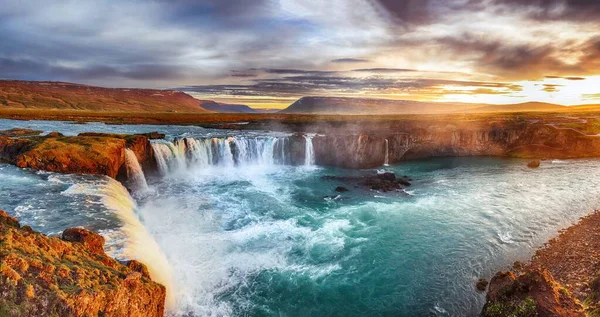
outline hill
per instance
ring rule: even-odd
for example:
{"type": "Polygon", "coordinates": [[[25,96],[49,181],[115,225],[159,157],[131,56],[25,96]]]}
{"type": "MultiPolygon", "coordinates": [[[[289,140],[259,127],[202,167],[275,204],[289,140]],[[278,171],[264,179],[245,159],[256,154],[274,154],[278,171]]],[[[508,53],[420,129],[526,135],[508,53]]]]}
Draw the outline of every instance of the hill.
{"type": "Polygon", "coordinates": [[[227,104],[215,102],[216,101],[207,100],[200,103],[201,107],[207,110],[216,112],[221,113],[257,113],[260,111],[253,109],[246,105],[232,104],[227,104]]]}
{"type": "Polygon", "coordinates": [[[107,88],[61,82],[41,82],[6,80],[0,80],[0,108],[33,109],[58,109],[127,112],[210,112],[200,106],[200,101],[185,93],[171,90],[141,89],[107,88]]]}
{"type": "Polygon", "coordinates": [[[424,102],[404,100],[371,99],[365,98],[310,97],[303,97],[295,102],[287,108],[280,113],[312,114],[349,114],[353,115],[372,114],[376,115],[389,114],[431,114],[464,113],[507,112],[554,112],[568,109],[567,107],[554,104],[535,102],[517,104],[501,105],[458,103],[436,102],[424,102]]]}
{"type": "Polygon", "coordinates": [[[280,113],[328,114],[418,114],[441,113],[449,113],[458,110],[466,110],[478,107],[482,105],[475,105],[456,103],[439,103],[402,100],[375,99],[363,98],[316,97],[315,97],[303,97],[295,102],[287,108],[280,113]]]}

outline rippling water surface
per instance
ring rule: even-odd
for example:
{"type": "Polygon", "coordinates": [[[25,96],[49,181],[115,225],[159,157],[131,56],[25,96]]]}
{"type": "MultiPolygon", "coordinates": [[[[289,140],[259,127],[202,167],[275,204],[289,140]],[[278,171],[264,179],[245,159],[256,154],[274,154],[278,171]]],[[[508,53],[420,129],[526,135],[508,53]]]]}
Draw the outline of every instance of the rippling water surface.
{"type": "MultiPolygon", "coordinates": [[[[342,183],[322,180],[322,176],[373,173],[377,170],[355,171],[307,166],[286,166],[263,160],[237,165],[183,165],[147,179],[148,189],[130,196],[119,183],[107,178],[43,173],[0,164],[0,206],[41,232],[56,234],[69,226],[85,226],[108,236],[108,252],[120,257],[136,257],[149,264],[160,281],[170,286],[170,314],[205,316],[452,316],[478,315],[485,296],[475,291],[474,284],[479,277],[486,277],[518,260],[525,260],[551,236],[599,206],[600,189],[593,176],[600,173],[600,160],[543,161],[540,169],[527,169],[526,161],[494,158],[441,158],[397,164],[384,169],[415,179],[406,195],[377,193],[354,189],[337,197],[333,189],[342,183]]],[[[81,125],[0,120],[0,129],[21,126],[74,133],[88,131],[133,132],[166,131],[170,137],[231,136],[231,132],[189,127],[81,125]]],[[[238,132],[239,138],[266,134],[238,132]]]]}

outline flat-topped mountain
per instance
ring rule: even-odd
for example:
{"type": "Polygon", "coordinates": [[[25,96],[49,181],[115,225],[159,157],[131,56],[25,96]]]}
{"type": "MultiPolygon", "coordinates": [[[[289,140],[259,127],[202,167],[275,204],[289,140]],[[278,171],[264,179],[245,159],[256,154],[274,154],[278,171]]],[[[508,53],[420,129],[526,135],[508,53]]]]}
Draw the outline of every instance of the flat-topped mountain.
{"type": "Polygon", "coordinates": [[[41,82],[6,80],[0,80],[0,108],[35,109],[58,109],[104,111],[127,112],[210,112],[200,106],[201,101],[183,92],[171,90],[141,89],[107,88],[61,82],[41,82]]]}
{"type": "Polygon", "coordinates": [[[358,115],[371,114],[377,115],[386,114],[433,114],[458,113],[512,112],[553,112],[565,110],[569,108],[564,106],[549,103],[531,102],[518,104],[500,105],[461,103],[435,102],[425,102],[405,100],[372,99],[368,98],[349,98],[327,97],[302,97],[287,108],[281,111],[281,113],[315,114],[354,114],[358,115]]]}
{"type": "Polygon", "coordinates": [[[260,112],[246,105],[236,104],[229,104],[221,103],[210,100],[205,100],[200,102],[203,109],[220,113],[257,113],[260,112]]]}

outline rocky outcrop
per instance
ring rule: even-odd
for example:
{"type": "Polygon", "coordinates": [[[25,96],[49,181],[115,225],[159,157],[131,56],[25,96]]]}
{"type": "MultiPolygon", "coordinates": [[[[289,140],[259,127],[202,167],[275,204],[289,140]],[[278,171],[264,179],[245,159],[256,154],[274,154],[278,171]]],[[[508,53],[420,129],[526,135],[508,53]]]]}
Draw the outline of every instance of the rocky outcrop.
{"type": "MultiPolygon", "coordinates": [[[[398,177],[393,173],[385,172],[387,173],[374,174],[376,175],[369,174],[358,176],[336,176],[326,175],[322,177],[323,180],[340,184],[344,184],[356,188],[360,188],[382,192],[398,192],[405,189],[411,185],[410,181],[413,180],[406,176],[398,177]]],[[[335,191],[339,193],[350,191],[346,186],[336,186],[335,191]]]]}
{"type": "Polygon", "coordinates": [[[150,172],[156,170],[156,163],[149,139],[164,136],[157,133],[145,135],[130,135],[91,133],[83,133],[77,136],[63,136],[54,134],[43,136],[13,138],[0,136],[0,161],[7,162],[23,168],[30,168],[62,173],[75,173],[99,175],[104,175],[121,180],[127,179],[124,152],[126,148],[131,149],[144,169],[150,172]]]}
{"type": "Polygon", "coordinates": [[[571,296],[569,292],[556,282],[551,274],[545,270],[534,270],[522,274],[518,276],[510,272],[501,272],[496,274],[491,280],[487,296],[487,302],[483,309],[482,316],[487,317],[501,317],[508,316],[523,317],[536,316],[540,317],[563,316],[582,317],[586,315],[583,312],[583,307],[571,296]]]}
{"type": "MultiPolygon", "coordinates": [[[[483,316],[504,316],[517,311],[524,305],[528,307],[535,307],[536,316],[597,316],[600,311],[600,275],[598,271],[600,264],[600,234],[597,229],[600,225],[600,213],[597,212],[581,219],[579,223],[561,232],[559,236],[551,240],[542,248],[536,252],[530,263],[524,264],[516,262],[513,268],[513,272],[500,272],[491,280],[487,296],[487,302],[483,310],[483,316]]],[[[512,316],[532,316],[512,313],[512,316]]]]}
{"type": "MultiPolygon", "coordinates": [[[[125,140],[125,147],[133,151],[145,172],[153,173],[156,169],[156,162],[152,148],[149,140],[154,139],[161,139],[165,137],[165,135],[157,132],[153,132],[144,134],[136,134],[132,135],[120,134],[96,133],[86,132],[88,133],[80,133],[78,137],[93,137],[116,138],[125,140]]],[[[117,179],[126,180],[126,167],[121,163],[117,179]]]]}
{"type": "Polygon", "coordinates": [[[92,232],[78,228],[65,230],[62,238],[49,237],[34,231],[26,226],[22,228],[17,220],[0,210],[0,299],[0,316],[140,316],[164,316],[166,288],[151,280],[144,265],[136,261],[131,261],[125,265],[107,256],[102,249],[104,241],[102,237],[92,232]]]}
{"type": "Polygon", "coordinates": [[[22,168],[30,168],[62,173],[74,173],[104,175],[115,178],[124,162],[125,140],[111,137],[36,137],[13,139],[15,138],[0,137],[0,159],[22,168]]]}

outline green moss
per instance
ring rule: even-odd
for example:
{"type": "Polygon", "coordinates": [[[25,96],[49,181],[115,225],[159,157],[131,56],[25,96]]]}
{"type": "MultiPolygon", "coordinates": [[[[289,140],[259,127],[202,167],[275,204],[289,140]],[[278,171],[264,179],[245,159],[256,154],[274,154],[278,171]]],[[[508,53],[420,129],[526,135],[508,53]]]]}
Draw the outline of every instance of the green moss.
{"type": "Polygon", "coordinates": [[[489,317],[533,317],[538,316],[536,308],[537,304],[533,298],[529,297],[519,302],[495,302],[488,305],[484,308],[484,316],[489,317]]]}

